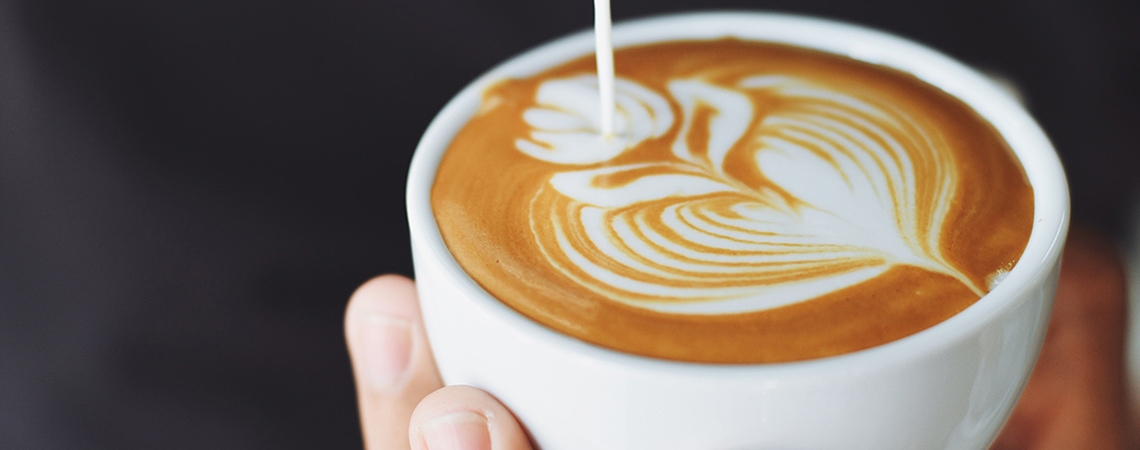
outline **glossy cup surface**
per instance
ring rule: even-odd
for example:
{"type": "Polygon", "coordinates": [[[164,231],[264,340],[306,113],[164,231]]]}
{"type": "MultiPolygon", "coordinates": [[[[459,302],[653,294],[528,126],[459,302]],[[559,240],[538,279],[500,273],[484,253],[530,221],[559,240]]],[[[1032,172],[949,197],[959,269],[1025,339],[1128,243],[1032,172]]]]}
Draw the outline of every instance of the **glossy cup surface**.
{"type": "Polygon", "coordinates": [[[908,72],[964,101],[995,126],[1021,160],[1035,193],[1034,227],[1021,260],[999,286],[963,312],[920,333],[864,351],[802,362],[731,366],[660,361],[612,351],[569,338],[525,318],[493,298],[468,277],[447,251],[436,225],[429,199],[436,168],[451,139],[477,109],[482,91],[497,79],[526,76],[593,51],[593,33],[586,31],[544,45],[501,64],[466,87],[436,117],[419,143],[409,175],[407,200],[417,284],[431,346],[445,383],[476,386],[496,396],[520,419],[539,448],[547,450],[614,449],[983,449],[992,441],[1014,406],[1037,356],[1049,317],[1069,215],[1067,184],[1059,160],[1044,133],[1016,101],[982,75],[933,50],[892,35],[852,25],[800,16],[746,12],[676,14],[618,24],[613,31],[615,47],[666,41],[732,37],[789,44],[826,51],[908,72]]]}

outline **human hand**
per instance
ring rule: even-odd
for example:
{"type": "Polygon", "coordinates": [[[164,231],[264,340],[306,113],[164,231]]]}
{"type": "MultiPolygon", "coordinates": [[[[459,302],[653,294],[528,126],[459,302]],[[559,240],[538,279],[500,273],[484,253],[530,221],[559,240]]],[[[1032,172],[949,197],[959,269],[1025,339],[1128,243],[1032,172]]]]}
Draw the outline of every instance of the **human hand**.
{"type": "Polygon", "coordinates": [[[346,310],[345,333],[356,381],[358,403],[365,446],[369,450],[525,450],[531,448],[528,439],[513,415],[491,396],[477,389],[461,386],[443,387],[424,332],[419,305],[413,283],[406,278],[388,275],[376,278],[362,285],[353,295],[346,310]]]}
{"type": "MultiPolygon", "coordinates": [[[[1124,449],[1127,437],[1123,363],[1123,344],[1126,315],[1124,277],[1120,262],[1105,239],[1076,228],[1070,235],[1063,262],[1052,319],[1038,363],[1012,417],[991,449],[995,450],[1124,449]]],[[[396,276],[383,276],[365,283],[353,296],[346,311],[345,330],[356,379],[360,414],[366,448],[373,450],[411,449],[450,450],[511,450],[532,448],[522,428],[508,410],[487,393],[468,387],[442,387],[424,332],[414,286],[410,280],[396,276]]]]}

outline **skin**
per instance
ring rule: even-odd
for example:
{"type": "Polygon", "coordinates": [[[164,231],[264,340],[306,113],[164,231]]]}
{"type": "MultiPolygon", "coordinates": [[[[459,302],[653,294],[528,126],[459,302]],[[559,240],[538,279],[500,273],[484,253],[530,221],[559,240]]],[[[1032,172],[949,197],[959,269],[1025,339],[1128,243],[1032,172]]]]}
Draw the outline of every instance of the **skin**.
{"type": "MultiPolygon", "coordinates": [[[[1124,378],[1123,349],[1126,321],[1126,290],[1124,271],[1110,241],[1085,229],[1073,228],[1066,247],[1052,318],[1038,363],[1009,421],[991,448],[995,450],[1125,449],[1131,442],[1124,378]]],[[[365,447],[372,450],[519,450],[532,448],[521,426],[506,408],[485,392],[464,386],[442,387],[423,329],[413,282],[401,276],[384,275],[365,283],[352,296],[345,315],[346,339],[353,364],[365,447]]]]}

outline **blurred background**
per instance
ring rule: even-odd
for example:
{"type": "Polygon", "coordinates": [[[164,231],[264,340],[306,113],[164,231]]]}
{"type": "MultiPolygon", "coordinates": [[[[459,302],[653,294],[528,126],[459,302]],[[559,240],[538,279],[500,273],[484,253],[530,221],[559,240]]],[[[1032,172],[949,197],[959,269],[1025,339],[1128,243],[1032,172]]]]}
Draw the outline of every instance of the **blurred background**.
{"type": "MultiPolygon", "coordinates": [[[[438,109],[468,81],[510,55],[592,24],[592,2],[585,0],[336,0],[303,2],[251,0],[0,0],[0,449],[291,449],[360,447],[353,383],[342,333],[342,310],[354,287],[376,274],[394,272],[412,276],[403,194],[407,165],[418,138],[438,109]]],[[[753,1],[613,0],[614,20],[674,11],[735,8],[805,13],[860,23],[909,37],[1015,82],[1062,155],[1071,178],[1075,219],[1117,237],[1122,250],[1140,237],[1140,151],[1140,6],[1133,0],[833,0],[753,1]]]]}

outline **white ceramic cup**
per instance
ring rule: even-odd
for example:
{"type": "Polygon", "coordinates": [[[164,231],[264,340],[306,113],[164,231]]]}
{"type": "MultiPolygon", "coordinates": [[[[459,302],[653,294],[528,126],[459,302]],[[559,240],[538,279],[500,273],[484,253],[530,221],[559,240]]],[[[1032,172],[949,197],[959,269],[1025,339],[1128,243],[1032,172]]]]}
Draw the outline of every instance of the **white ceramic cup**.
{"type": "Polygon", "coordinates": [[[466,87],[434,119],[416,150],[409,176],[407,202],[417,283],[429,340],[444,382],[474,386],[493,394],[518,417],[538,447],[545,450],[670,449],[983,449],[995,438],[1021,393],[1039,351],[1049,317],[1069,215],[1067,183],[1056,153],[1039,127],[1014,99],[980,74],[942,54],[902,38],[857,26],[801,16],[747,12],[716,12],[673,15],[621,23],[612,30],[615,47],[676,40],[702,40],[726,37],[782,43],[830,52],[908,72],[968,103],[998,130],[1020,159],[1034,191],[1034,226],[1022,258],[998,286],[966,310],[920,333],[863,351],[801,362],[752,365],[721,365],[673,362],[635,356],[584,343],[535,323],[496,300],[469,277],[450,254],[439,233],[429,199],[438,163],[453,137],[478,108],[481,92],[498,79],[527,76],[594,51],[593,34],[588,30],[544,45],[501,64],[466,87]]]}

